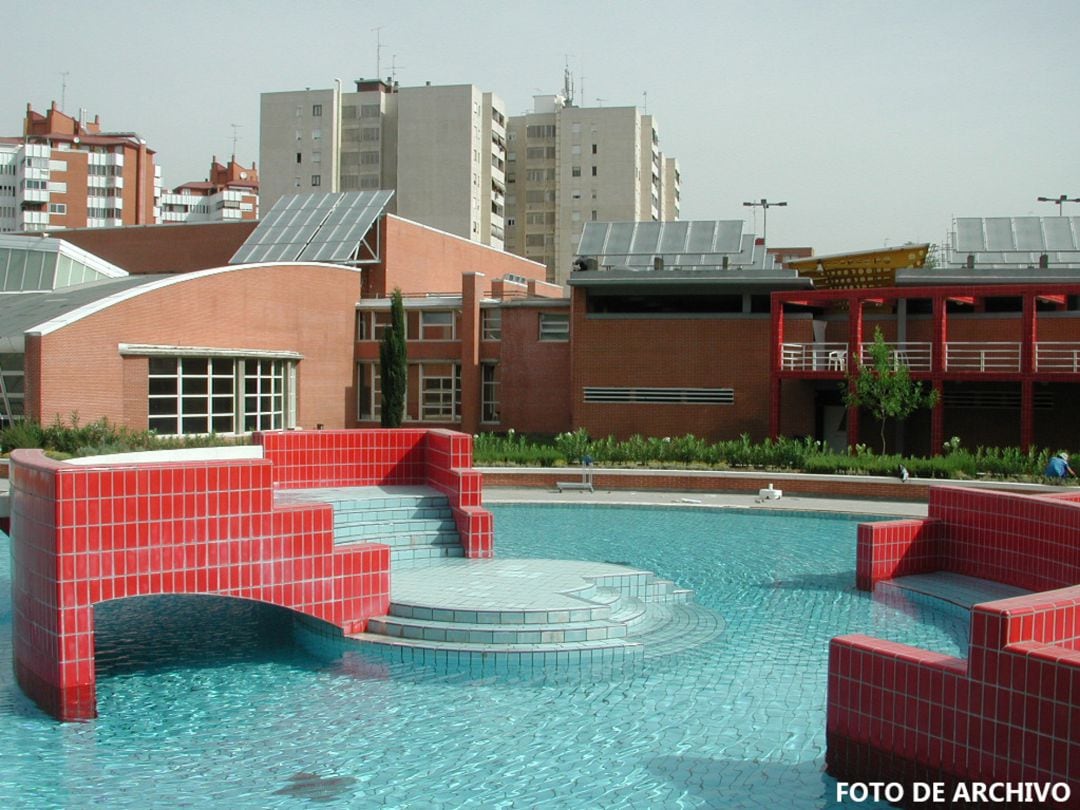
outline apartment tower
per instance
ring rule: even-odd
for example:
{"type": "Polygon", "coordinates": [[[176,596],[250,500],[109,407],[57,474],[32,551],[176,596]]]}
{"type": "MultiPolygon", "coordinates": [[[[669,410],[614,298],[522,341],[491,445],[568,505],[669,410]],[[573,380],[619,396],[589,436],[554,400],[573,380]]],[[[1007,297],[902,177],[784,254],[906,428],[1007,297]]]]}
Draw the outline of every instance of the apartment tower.
{"type": "Polygon", "coordinates": [[[506,228],[506,250],[547,265],[549,282],[566,284],[585,221],[628,222],[675,220],[679,215],[679,175],[677,162],[661,152],[655,120],[634,107],[577,107],[563,95],[534,96],[534,112],[510,118],[508,129],[506,228]]]}
{"type": "Polygon", "coordinates": [[[476,242],[498,248],[503,248],[506,144],[506,114],[501,98],[470,85],[401,87],[391,80],[356,80],[354,92],[343,92],[339,82],[331,89],[266,93],[261,96],[260,127],[261,204],[267,211],[281,195],[298,193],[386,189],[396,191],[388,210],[403,217],[476,242]]]}

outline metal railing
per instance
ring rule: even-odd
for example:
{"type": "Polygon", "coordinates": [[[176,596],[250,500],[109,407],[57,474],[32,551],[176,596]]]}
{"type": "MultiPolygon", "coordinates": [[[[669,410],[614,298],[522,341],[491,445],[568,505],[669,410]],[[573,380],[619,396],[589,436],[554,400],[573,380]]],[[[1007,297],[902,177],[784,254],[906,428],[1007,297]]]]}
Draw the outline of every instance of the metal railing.
{"type": "MultiPolygon", "coordinates": [[[[890,351],[890,358],[895,369],[903,365],[911,371],[922,371],[929,372],[932,368],[932,344],[928,342],[898,342],[886,344],[890,351]]],[[[870,359],[870,349],[874,344],[870,342],[863,342],[860,347],[860,362],[864,364],[868,363],[870,359]]]]}
{"type": "Polygon", "coordinates": [[[781,343],[781,369],[793,371],[846,371],[848,362],[847,344],[843,342],[834,342],[830,343],[781,343]]]}
{"type": "Polygon", "coordinates": [[[1080,373],[1080,342],[1050,341],[1040,341],[1035,344],[1035,371],[1075,373],[1080,373]]]}
{"type": "Polygon", "coordinates": [[[945,347],[945,370],[951,371],[1010,372],[1020,371],[1021,353],[1021,342],[946,342],[945,347]]]}

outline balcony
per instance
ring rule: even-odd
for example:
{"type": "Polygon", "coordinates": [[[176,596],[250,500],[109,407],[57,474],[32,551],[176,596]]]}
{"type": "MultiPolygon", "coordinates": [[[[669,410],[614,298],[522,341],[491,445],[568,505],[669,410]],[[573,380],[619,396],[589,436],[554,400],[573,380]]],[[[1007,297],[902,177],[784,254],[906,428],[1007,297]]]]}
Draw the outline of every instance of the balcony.
{"type": "MultiPolygon", "coordinates": [[[[1021,342],[989,342],[951,341],[944,344],[944,371],[955,373],[1020,374],[1022,347],[1021,342]]],[[[810,343],[782,343],[781,348],[781,371],[812,372],[846,372],[849,362],[848,344],[841,342],[814,342],[810,343]]],[[[1035,343],[1034,367],[1036,372],[1080,375],[1080,342],[1045,341],[1035,343]]],[[[931,342],[903,342],[888,344],[894,365],[903,365],[913,372],[928,373],[933,370],[933,352],[931,342]]],[[[870,343],[863,343],[860,348],[860,358],[863,363],[868,361],[870,343]]]]}
{"type": "Polygon", "coordinates": [[[1080,374],[1080,342],[1048,342],[1036,342],[1035,351],[1035,371],[1055,373],[1067,373],[1080,374]]]}
{"type": "Polygon", "coordinates": [[[813,343],[781,343],[781,369],[787,371],[825,371],[842,372],[846,370],[848,357],[847,344],[842,342],[817,342],[813,343]]]}
{"type": "Polygon", "coordinates": [[[945,346],[945,371],[968,372],[1016,373],[1020,371],[1021,363],[1021,342],[947,342],[945,346]]]}

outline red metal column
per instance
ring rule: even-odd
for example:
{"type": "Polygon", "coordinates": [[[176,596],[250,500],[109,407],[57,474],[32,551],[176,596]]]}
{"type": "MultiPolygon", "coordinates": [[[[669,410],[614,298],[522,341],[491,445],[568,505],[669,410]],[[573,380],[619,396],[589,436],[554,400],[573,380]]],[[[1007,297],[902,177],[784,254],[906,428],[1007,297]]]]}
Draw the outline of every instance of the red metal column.
{"type": "Polygon", "coordinates": [[[931,425],[930,448],[932,454],[940,454],[944,443],[944,378],[946,370],[945,353],[947,334],[946,301],[944,295],[935,295],[932,300],[933,324],[931,355],[931,385],[938,393],[938,400],[931,412],[931,425]]]}
{"type": "Polygon", "coordinates": [[[1037,344],[1037,324],[1035,295],[1026,292],[1023,297],[1023,331],[1021,345],[1021,373],[1020,440],[1021,449],[1026,452],[1034,442],[1034,413],[1033,402],[1034,376],[1036,371],[1035,352],[1037,344]]]}
{"type": "MultiPolygon", "coordinates": [[[[861,360],[861,348],[863,327],[862,316],[863,298],[857,293],[848,296],[849,322],[848,351],[848,369],[852,371],[861,360]]],[[[850,406],[847,413],[847,442],[850,450],[859,442],[859,408],[855,406],[850,406]]],[[[849,392],[853,387],[853,383],[849,381],[849,392]]]]}
{"type": "Polygon", "coordinates": [[[784,334],[783,305],[778,294],[772,294],[770,308],[772,341],[770,355],[770,386],[769,433],[771,440],[779,439],[782,409],[781,397],[782,393],[781,379],[779,375],[782,354],[781,350],[784,334]]]}

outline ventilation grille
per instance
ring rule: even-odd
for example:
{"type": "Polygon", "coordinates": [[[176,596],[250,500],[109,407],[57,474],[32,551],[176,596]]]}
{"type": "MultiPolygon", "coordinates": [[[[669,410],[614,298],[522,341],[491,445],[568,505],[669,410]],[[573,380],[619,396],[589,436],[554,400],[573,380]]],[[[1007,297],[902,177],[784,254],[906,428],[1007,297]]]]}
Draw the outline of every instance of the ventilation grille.
{"type": "Polygon", "coordinates": [[[639,403],[662,404],[734,404],[734,388],[652,388],[618,387],[584,387],[584,403],[639,403]]]}
{"type": "MultiPolygon", "coordinates": [[[[946,389],[944,393],[943,402],[946,408],[987,409],[1019,409],[1021,405],[1021,399],[1019,390],[1009,391],[990,391],[986,390],[962,391],[950,391],[946,389]]],[[[1036,410],[1050,410],[1054,408],[1054,397],[1052,392],[1042,391],[1036,391],[1033,395],[1033,405],[1036,410]]]]}

